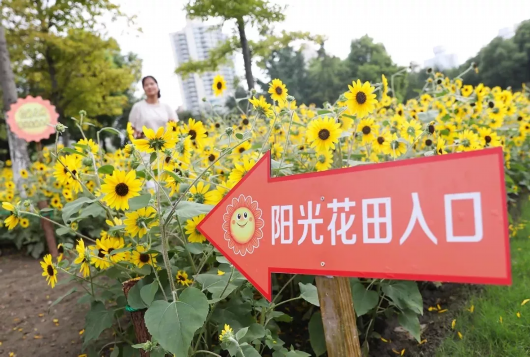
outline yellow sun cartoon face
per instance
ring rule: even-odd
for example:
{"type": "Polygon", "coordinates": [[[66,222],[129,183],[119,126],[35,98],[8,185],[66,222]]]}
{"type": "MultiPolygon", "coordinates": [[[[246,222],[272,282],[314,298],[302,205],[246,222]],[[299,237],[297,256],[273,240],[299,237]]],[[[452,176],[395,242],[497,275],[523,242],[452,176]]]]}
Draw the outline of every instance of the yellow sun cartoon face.
{"type": "Polygon", "coordinates": [[[252,237],[255,231],[255,218],[253,214],[247,207],[242,207],[235,210],[231,218],[230,232],[232,236],[238,243],[243,244],[248,242],[252,237]]]}
{"type": "Polygon", "coordinates": [[[264,225],[264,221],[262,218],[262,211],[258,206],[258,202],[253,200],[250,196],[239,195],[241,196],[232,199],[231,203],[226,206],[226,212],[223,216],[223,221],[224,238],[228,243],[229,248],[233,250],[235,254],[244,255],[253,253],[255,248],[259,248],[259,240],[263,238],[263,233],[262,229],[264,225]]]}

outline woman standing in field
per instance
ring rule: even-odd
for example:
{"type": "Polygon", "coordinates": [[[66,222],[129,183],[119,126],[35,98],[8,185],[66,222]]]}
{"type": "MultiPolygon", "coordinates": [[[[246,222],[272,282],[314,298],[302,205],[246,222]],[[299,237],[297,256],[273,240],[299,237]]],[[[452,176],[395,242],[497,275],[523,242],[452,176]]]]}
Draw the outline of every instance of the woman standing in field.
{"type": "Polygon", "coordinates": [[[146,128],[152,129],[156,132],[159,128],[165,126],[169,121],[177,122],[176,113],[171,110],[170,106],[164,103],[160,102],[160,90],[158,86],[158,83],[153,76],[147,76],[142,79],[142,85],[147,99],[138,102],[134,104],[129,116],[129,121],[131,124],[134,131],[134,138],[140,138],[144,136],[142,129],[145,125],[146,128]]]}

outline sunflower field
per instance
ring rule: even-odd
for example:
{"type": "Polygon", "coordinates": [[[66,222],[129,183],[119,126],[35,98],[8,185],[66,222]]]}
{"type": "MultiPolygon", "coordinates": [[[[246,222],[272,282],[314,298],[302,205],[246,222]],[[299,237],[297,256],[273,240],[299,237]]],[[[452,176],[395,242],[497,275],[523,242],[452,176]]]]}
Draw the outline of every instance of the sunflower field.
{"type": "MultiPolygon", "coordinates": [[[[130,127],[128,131],[129,144],[113,152],[104,152],[99,145],[99,137],[82,139],[71,147],[58,145],[43,149],[29,169],[21,172],[25,194],[16,191],[9,162],[1,168],[0,191],[5,225],[0,234],[37,257],[46,250],[39,223],[41,219],[53,222],[60,242],[58,258],[46,254],[41,264],[43,277],[51,287],[66,282],[78,284],[69,293],[81,294],[78,302],[90,305],[85,324],[84,346],[89,356],[96,356],[104,341],[113,340],[113,357],[148,353],[152,356],[251,356],[298,357],[323,354],[326,350],[313,277],[277,274],[273,278],[274,301],[269,302],[214,248],[196,228],[203,218],[245,175],[267,151],[271,151],[273,176],[282,176],[397,160],[498,147],[504,148],[508,202],[514,202],[519,193],[530,188],[529,156],[530,112],[529,92],[524,85],[522,91],[465,85],[461,76],[452,79],[428,69],[429,77],[418,98],[401,104],[392,94],[393,76],[389,82],[384,75],[379,83],[356,81],[344,87],[345,93],[333,103],[325,103],[323,108],[298,104],[281,80],[274,78],[265,97],[251,91],[246,98],[235,98],[238,104],[248,99],[248,106],[223,115],[214,106],[203,121],[172,122],[156,131],[144,128],[144,138],[134,139],[130,127]],[[292,324],[309,327],[309,344],[302,346],[285,333],[292,324]],[[149,339],[137,344],[138,321],[131,323],[128,314],[142,317],[149,339]],[[50,208],[38,209],[37,202],[47,201],[50,208]]],[[[351,279],[361,341],[367,351],[371,337],[378,336],[373,323],[377,317],[408,316],[398,321],[420,342],[419,315],[423,313],[422,298],[416,283],[373,279],[351,279]],[[405,292],[409,298],[404,300],[396,291],[405,292]]],[[[82,130],[86,114],[82,112],[76,120],[76,128],[56,127],[57,137],[66,130],[82,130]]],[[[119,133],[111,127],[101,130],[119,133]]],[[[466,72],[478,70],[473,64],[466,72]]]]}

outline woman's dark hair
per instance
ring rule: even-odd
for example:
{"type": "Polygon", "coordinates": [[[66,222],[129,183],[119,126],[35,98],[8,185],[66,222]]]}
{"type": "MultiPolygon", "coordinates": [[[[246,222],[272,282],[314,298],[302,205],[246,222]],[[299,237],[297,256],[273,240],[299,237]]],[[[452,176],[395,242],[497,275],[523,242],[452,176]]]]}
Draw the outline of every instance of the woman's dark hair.
{"type": "MultiPolygon", "coordinates": [[[[158,83],[156,79],[152,76],[149,75],[142,78],[142,86],[143,88],[145,84],[145,80],[150,78],[151,79],[157,84],[158,87],[158,83]]],[[[161,97],[160,88],[158,91],[158,98],[160,98],[161,97]]]]}

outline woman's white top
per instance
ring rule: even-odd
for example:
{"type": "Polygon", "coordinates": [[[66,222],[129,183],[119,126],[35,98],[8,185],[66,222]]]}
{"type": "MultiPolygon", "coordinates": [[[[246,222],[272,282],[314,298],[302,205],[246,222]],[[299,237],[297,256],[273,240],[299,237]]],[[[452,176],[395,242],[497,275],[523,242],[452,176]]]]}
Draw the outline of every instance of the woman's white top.
{"type": "Polygon", "coordinates": [[[166,125],[169,120],[178,121],[176,117],[176,113],[172,111],[171,107],[164,103],[160,102],[156,104],[150,104],[145,100],[141,100],[133,105],[132,109],[129,116],[129,120],[134,128],[140,132],[144,126],[151,129],[156,130],[161,127],[166,125]]]}

